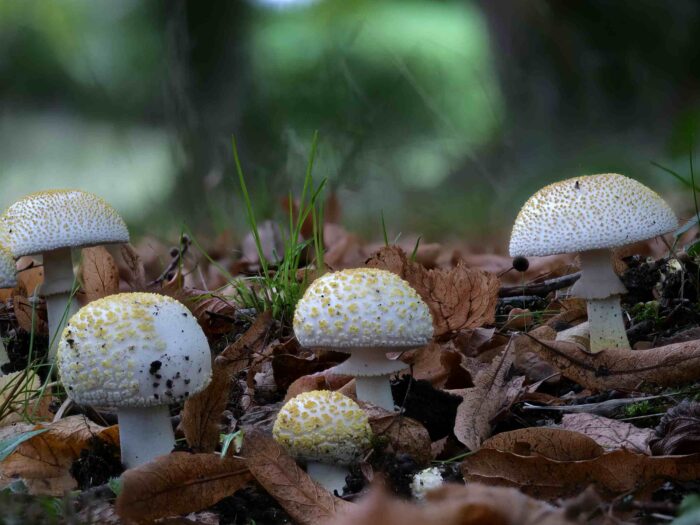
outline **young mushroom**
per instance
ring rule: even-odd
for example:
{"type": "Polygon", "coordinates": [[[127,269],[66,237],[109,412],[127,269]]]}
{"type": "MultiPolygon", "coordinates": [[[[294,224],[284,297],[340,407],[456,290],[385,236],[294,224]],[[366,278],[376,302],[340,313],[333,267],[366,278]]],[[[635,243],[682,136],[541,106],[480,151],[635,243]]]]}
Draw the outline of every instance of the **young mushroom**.
{"type": "Polygon", "coordinates": [[[369,268],[358,268],[325,274],[312,283],[296,306],[293,323],[296,336],[301,345],[310,348],[323,348],[352,354],[348,359],[333,369],[333,373],[355,376],[357,398],[392,411],[394,404],[388,376],[407,367],[403,362],[388,360],[386,352],[408,350],[425,345],[430,341],[433,331],[432,318],[427,305],[407,282],[389,271],[369,268]]]}
{"type": "Polygon", "coordinates": [[[639,182],[618,174],[600,174],[569,179],[549,185],[535,193],[525,204],[518,215],[514,224],[510,241],[510,256],[540,256],[564,253],[579,253],[582,274],[571,290],[574,295],[586,299],[590,329],[590,351],[595,353],[607,348],[629,348],[620,303],[620,295],[627,291],[613,269],[611,249],[664,234],[677,228],[678,224],[675,214],[659,195],[639,182]]]}
{"type": "Polygon", "coordinates": [[[370,447],[371,431],[367,414],[350,398],[334,391],[311,391],[297,395],[286,403],[278,414],[273,427],[273,437],[292,456],[307,463],[307,472],[315,480],[331,492],[335,490],[341,493],[348,473],[346,466],[358,459],[370,447]]]}
{"type": "Polygon", "coordinates": [[[101,198],[91,193],[75,190],[54,190],[30,194],[10,206],[0,218],[2,225],[7,232],[9,240],[9,247],[15,258],[28,255],[43,255],[44,280],[41,290],[46,300],[51,345],[49,351],[50,361],[55,357],[57,341],[66,320],[77,311],[78,305],[71,297],[74,279],[71,249],[113,243],[124,243],[129,241],[129,234],[125,223],[115,210],[101,198]]]}
{"type": "Polygon", "coordinates": [[[209,384],[211,373],[211,356],[207,340],[197,321],[184,305],[169,297],[150,293],[123,293],[109,296],[89,303],[70,319],[61,337],[57,358],[59,374],[69,397],[77,403],[117,409],[122,461],[128,469],[171,451],[175,442],[168,405],[182,401],[205,388],[209,384]]]}

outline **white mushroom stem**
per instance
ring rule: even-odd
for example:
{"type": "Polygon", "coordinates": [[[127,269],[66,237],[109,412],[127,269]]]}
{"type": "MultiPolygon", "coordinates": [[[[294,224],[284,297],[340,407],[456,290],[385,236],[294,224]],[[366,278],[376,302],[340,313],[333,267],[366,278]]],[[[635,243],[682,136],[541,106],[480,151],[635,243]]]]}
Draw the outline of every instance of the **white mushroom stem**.
{"type": "Polygon", "coordinates": [[[332,493],[336,490],[342,495],[343,489],[346,483],[345,479],[348,474],[348,470],[344,467],[339,465],[316,462],[307,462],[307,472],[309,476],[325,488],[332,493]]]}
{"type": "Polygon", "coordinates": [[[50,343],[49,354],[49,361],[54,362],[59,339],[67,321],[77,312],[80,306],[75,298],[70,297],[75,279],[73,273],[73,267],[70,247],[43,253],[44,282],[41,289],[46,301],[49,329],[49,339],[50,343]]]}
{"type": "Polygon", "coordinates": [[[332,369],[334,374],[355,376],[357,399],[370,403],[390,411],[394,411],[394,403],[389,379],[390,375],[408,367],[404,362],[386,359],[386,352],[392,348],[378,347],[360,347],[356,348],[341,349],[351,353],[350,358],[332,369]]]}
{"type": "Polygon", "coordinates": [[[577,296],[586,299],[590,333],[590,352],[596,353],[608,348],[630,348],[625,329],[619,295],[628,292],[613,270],[611,252],[606,249],[587,251],[580,253],[581,277],[572,288],[572,293],[577,296]]]}
{"type": "Polygon", "coordinates": [[[371,403],[384,409],[390,411],[394,411],[394,402],[389,377],[383,376],[356,376],[355,380],[355,384],[357,399],[371,403]]]}
{"type": "Polygon", "coordinates": [[[147,407],[120,407],[117,411],[120,439],[121,459],[126,468],[132,468],[148,462],[161,455],[170,454],[175,444],[174,432],[172,428],[169,409],[167,405],[147,407]]]}

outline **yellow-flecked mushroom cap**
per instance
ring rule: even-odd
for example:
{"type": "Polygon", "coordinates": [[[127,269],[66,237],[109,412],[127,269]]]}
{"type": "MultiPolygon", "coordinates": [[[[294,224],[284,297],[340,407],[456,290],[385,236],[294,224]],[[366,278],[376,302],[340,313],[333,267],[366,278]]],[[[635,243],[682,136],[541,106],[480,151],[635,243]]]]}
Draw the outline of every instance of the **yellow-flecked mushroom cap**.
{"type": "Polygon", "coordinates": [[[618,174],[600,174],[569,179],[546,186],[533,195],[520,210],[513,227],[509,250],[511,256],[540,256],[617,247],[648,239],[668,232],[678,227],[676,215],[658,194],[637,181],[618,174]]]}
{"type": "Polygon", "coordinates": [[[13,287],[17,284],[16,277],[16,268],[14,258],[11,251],[4,245],[0,243],[0,288],[8,288],[13,287]]]}
{"type": "Polygon", "coordinates": [[[59,374],[70,398],[80,404],[114,407],[140,407],[164,405],[179,401],[202,390],[209,383],[211,374],[211,356],[207,340],[197,321],[184,305],[169,297],[150,293],[125,293],[109,296],[92,302],[80,309],[69,321],[60,339],[57,357],[59,374]]]}
{"type": "Polygon", "coordinates": [[[357,268],[325,274],[312,283],[296,306],[293,325],[296,336],[302,346],[347,348],[368,347],[414,347],[426,344],[433,335],[432,318],[427,305],[409,283],[390,271],[368,268],[357,268]]]}
{"type": "Polygon", "coordinates": [[[367,415],[353,400],[337,392],[331,391],[312,391],[300,394],[288,401],[279,412],[273,427],[273,435],[276,441],[286,449],[293,457],[306,461],[347,465],[357,459],[370,445],[371,431],[367,415]]]}
{"type": "Polygon", "coordinates": [[[126,225],[115,209],[97,195],[79,190],[54,190],[35,193],[26,196],[9,207],[0,219],[8,233],[10,249],[15,257],[38,254],[61,248],[84,247],[112,243],[128,242],[129,236],[126,225]]]}

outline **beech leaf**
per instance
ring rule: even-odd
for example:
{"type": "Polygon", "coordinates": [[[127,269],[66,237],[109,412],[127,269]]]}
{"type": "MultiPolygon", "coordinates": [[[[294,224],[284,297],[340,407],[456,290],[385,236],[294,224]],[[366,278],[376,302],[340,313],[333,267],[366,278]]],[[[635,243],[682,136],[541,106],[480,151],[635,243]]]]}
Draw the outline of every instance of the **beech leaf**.
{"type": "Polygon", "coordinates": [[[86,248],[82,249],[81,279],[87,303],[119,292],[119,272],[116,263],[105,247],[101,246],[86,248]]]}
{"type": "Polygon", "coordinates": [[[649,442],[654,434],[652,429],[637,427],[629,423],[589,413],[563,414],[560,428],[578,432],[592,438],[597,443],[607,450],[612,450],[620,448],[626,448],[632,451],[650,455],[649,442]]]}
{"type": "Polygon", "coordinates": [[[195,454],[183,452],[175,452],[170,454],[161,456],[150,462],[124,472],[122,476],[122,490],[116,501],[116,509],[121,518],[142,521],[148,521],[169,516],[185,514],[206,508],[237,491],[251,481],[252,477],[243,459],[232,457],[221,457],[216,454],[195,454]]]}
{"type": "Polygon", "coordinates": [[[432,455],[430,435],[424,426],[416,420],[394,413],[389,412],[381,408],[361,403],[363,409],[367,413],[373,436],[383,436],[387,439],[392,450],[395,454],[404,453],[409,455],[420,465],[426,465],[432,460],[432,455]]]}
{"type": "Polygon", "coordinates": [[[253,430],[245,434],[242,454],[246,459],[249,468],[256,479],[265,489],[286,511],[299,525],[318,525],[334,517],[336,513],[353,505],[352,504],[334,496],[308,476],[286,452],[270,437],[258,430],[253,430]]]}

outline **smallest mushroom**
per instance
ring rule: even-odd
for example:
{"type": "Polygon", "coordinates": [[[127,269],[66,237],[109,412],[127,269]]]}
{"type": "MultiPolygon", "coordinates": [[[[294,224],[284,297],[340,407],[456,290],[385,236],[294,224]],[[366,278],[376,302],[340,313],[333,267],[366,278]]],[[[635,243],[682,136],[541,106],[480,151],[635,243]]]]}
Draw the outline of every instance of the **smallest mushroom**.
{"type": "Polygon", "coordinates": [[[336,490],[340,493],[345,485],[345,478],[348,473],[346,466],[359,459],[363,452],[370,447],[371,430],[366,413],[350,398],[334,391],[311,391],[297,395],[286,403],[279,412],[273,427],[273,437],[292,456],[307,463],[307,472],[315,480],[331,492],[336,490]]]}

